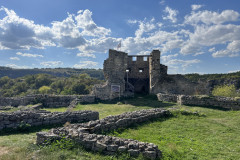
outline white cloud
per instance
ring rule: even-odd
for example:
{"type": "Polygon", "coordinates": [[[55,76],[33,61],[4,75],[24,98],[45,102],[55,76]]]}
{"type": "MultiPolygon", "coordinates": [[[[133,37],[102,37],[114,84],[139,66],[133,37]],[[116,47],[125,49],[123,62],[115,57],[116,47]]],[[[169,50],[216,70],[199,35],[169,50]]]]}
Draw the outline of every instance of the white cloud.
{"type": "Polygon", "coordinates": [[[200,9],[202,6],[203,8],[203,5],[199,5],[193,4],[195,5],[191,5],[192,10],[194,11],[200,9]]]}
{"type": "Polygon", "coordinates": [[[226,49],[221,50],[217,51],[211,55],[215,58],[218,57],[228,57],[226,56],[230,57],[234,57],[239,56],[240,48],[240,40],[236,41],[233,41],[228,44],[226,49]]]}
{"type": "Polygon", "coordinates": [[[235,57],[239,56],[239,53],[230,52],[232,51],[225,49],[227,50],[220,50],[212,54],[212,55],[214,58],[221,57],[228,57],[226,56],[231,57],[235,57]]]}
{"type": "Polygon", "coordinates": [[[153,22],[156,20],[153,18],[148,22],[147,23],[146,19],[143,21],[138,21],[139,25],[139,27],[136,31],[135,33],[136,37],[137,38],[141,38],[143,34],[151,31],[156,28],[156,26],[153,22]]]}
{"type": "Polygon", "coordinates": [[[170,7],[167,6],[164,11],[167,15],[168,14],[167,16],[163,16],[164,21],[165,20],[169,20],[173,23],[176,23],[177,22],[177,18],[176,17],[178,13],[178,11],[170,8],[170,7]]]}
{"type": "Polygon", "coordinates": [[[215,52],[216,48],[215,50],[215,47],[210,48],[208,51],[211,52],[215,52]]]}
{"type": "Polygon", "coordinates": [[[204,52],[198,52],[193,55],[196,56],[204,54],[204,52]]]}
{"type": "Polygon", "coordinates": [[[162,52],[166,52],[170,50],[172,50],[176,48],[180,48],[182,45],[184,41],[183,39],[178,39],[176,36],[177,39],[168,40],[165,44],[161,45],[163,46],[162,51],[162,52]]]}
{"type": "Polygon", "coordinates": [[[105,53],[109,50],[108,49],[117,47],[117,46],[122,39],[121,38],[105,37],[100,37],[102,38],[97,38],[89,40],[87,45],[80,47],[79,48],[80,51],[83,52],[90,54],[96,52],[101,53],[105,53]]]}
{"type": "Polygon", "coordinates": [[[163,63],[169,63],[167,62],[173,58],[173,57],[177,57],[178,55],[179,54],[174,54],[172,55],[167,55],[161,56],[161,61],[163,61],[163,63]]]}
{"type": "Polygon", "coordinates": [[[220,13],[216,12],[209,11],[205,10],[206,11],[193,12],[189,15],[185,16],[185,24],[197,24],[201,22],[208,25],[213,24],[222,24],[226,22],[238,21],[239,19],[240,14],[238,12],[231,10],[225,10],[220,13]]]}
{"type": "Polygon", "coordinates": [[[92,19],[92,12],[88,10],[80,10],[76,15],[72,14],[68,14],[67,18],[61,21],[53,21],[51,27],[35,24],[34,21],[19,17],[14,11],[3,7],[1,7],[0,12],[5,12],[6,16],[0,19],[0,49],[23,49],[38,48],[42,49],[47,46],[55,46],[67,48],[71,49],[74,48],[83,48],[84,45],[88,46],[91,41],[93,37],[100,38],[110,36],[111,30],[97,25],[92,19]],[[85,40],[89,38],[89,41],[85,40]]]}
{"type": "Polygon", "coordinates": [[[161,0],[159,3],[160,5],[164,5],[165,4],[165,0],[161,0]]]}
{"type": "Polygon", "coordinates": [[[77,68],[95,68],[98,64],[98,62],[90,61],[83,61],[78,64],[76,64],[72,67],[77,68]]]}
{"type": "Polygon", "coordinates": [[[86,42],[81,33],[79,29],[80,29],[77,25],[74,19],[75,18],[74,15],[68,14],[68,17],[62,21],[56,21],[52,22],[52,30],[54,37],[54,41],[58,43],[59,46],[67,48],[75,48],[85,44],[86,42]]]}
{"type": "Polygon", "coordinates": [[[58,66],[63,65],[63,62],[61,61],[44,61],[46,62],[41,62],[40,64],[46,67],[54,67],[58,66]]]}
{"type": "Polygon", "coordinates": [[[31,67],[25,66],[21,66],[14,64],[7,64],[6,67],[14,68],[19,69],[27,69],[31,67]]]}
{"type": "Polygon", "coordinates": [[[183,70],[192,65],[193,64],[200,63],[201,61],[197,59],[189,60],[184,60],[176,59],[173,59],[169,60],[166,64],[171,66],[180,65],[183,69],[183,70]]]}
{"type": "Polygon", "coordinates": [[[29,49],[30,47],[41,48],[43,47],[40,40],[36,39],[36,34],[34,31],[36,26],[35,26],[33,21],[28,20],[24,18],[20,18],[13,10],[8,10],[7,8],[1,7],[0,12],[3,11],[7,14],[6,15],[3,19],[0,19],[0,46],[5,49],[29,49]]]}
{"type": "Polygon", "coordinates": [[[187,60],[183,60],[176,58],[180,55],[178,54],[168,54],[170,55],[165,55],[161,56],[161,64],[164,64],[168,66],[169,70],[169,72],[173,73],[180,72],[181,70],[185,71],[186,69],[194,64],[196,64],[202,62],[198,59],[187,60]]]}
{"type": "Polygon", "coordinates": [[[10,57],[10,60],[21,60],[17,57],[10,57]]]}
{"type": "Polygon", "coordinates": [[[228,44],[227,49],[231,51],[232,52],[240,52],[240,40],[236,40],[232,41],[232,42],[228,44]]]}
{"type": "Polygon", "coordinates": [[[189,35],[189,38],[185,43],[181,49],[181,53],[184,54],[193,54],[197,52],[200,52],[202,47],[211,46],[219,44],[224,44],[228,42],[239,40],[240,40],[240,26],[238,25],[229,24],[225,25],[219,24],[220,25],[204,26],[200,25],[195,28],[194,32],[189,35]]]}
{"type": "Polygon", "coordinates": [[[122,45],[121,50],[128,53],[135,54],[146,54],[146,52],[150,53],[152,49],[159,49],[164,52],[180,47],[184,41],[183,40],[183,36],[186,33],[178,31],[169,32],[161,30],[162,29],[162,25],[160,23],[156,22],[155,23],[155,19],[152,19],[148,22],[146,18],[144,21],[139,21],[133,20],[129,21],[134,24],[138,24],[138,28],[135,33],[135,37],[127,37],[124,39],[122,39],[122,45]],[[142,29],[145,28],[147,29],[142,29]]]}
{"type": "Polygon", "coordinates": [[[95,58],[97,57],[93,54],[89,53],[78,53],[77,56],[80,57],[88,57],[95,58]]]}
{"type": "Polygon", "coordinates": [[[43,55],[36,54],[24,53],[18,52],[15,54],[20,56],[27,57],[33,57],[34,58],[39,57],[43,57],[43,55]]]}
{"type": "Polygon", "coordinates": [[[228,71],[228,73],[231,73],[240,72],[240,70],[236,70],[232,71],[228,71]]]}
{"type": "Polygon", "coordinates": [[[82,34],[83,35],[96,37],[100,37],[109,35],[111,32],[111,30],[100,26],[97,26],[93,20],[92,19],[92,12],[87,9],[83,11],[83,10],[78,11],[78,15],[74,17],[77,23],[77,26],[82,29],[83,29],[82,34]]]}

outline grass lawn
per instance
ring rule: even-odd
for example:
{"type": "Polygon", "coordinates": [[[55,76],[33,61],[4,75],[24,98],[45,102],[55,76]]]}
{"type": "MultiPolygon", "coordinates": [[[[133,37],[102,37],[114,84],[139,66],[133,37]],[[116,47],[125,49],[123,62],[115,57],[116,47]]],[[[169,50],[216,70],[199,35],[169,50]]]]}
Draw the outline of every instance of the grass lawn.
{"type": "MultiPolygon", "coordinates": [[[[139,97],[118,101],[114,101],[106,103],[79,105],[73,110],[94,110],[100,112],[100,118],[103,118],[109,115],[115,115],[130,111],[161,107],[166,108],[173,107],[177,107],[179,110],[173,111],[174,116],[166,120],[158,120],[151,122],[147,122],[141,125],[109,134],[120,137],[135,139],[140,141],[153,143],[159,146],[159,148],[163,153],[163,159],[240,159],[240,111],[225,111],[214,108],[210,108],[181,106],[177,106],[172,103],[162,103],[157,101],[155,97],[151,96],[139,97]],[[180,114],[179,109],[180,110],[187,110],[191,112],[197,111],[201,114],[206,116],[186,115],[180,114]]],[[[51,127],[47,127],[45,128],[34,128],[26,133],[1,133],[0,138],[0,160],[10,160],[14,159],[18,160],[27,159],[52,159],[50,160],[64,159],[129,159],[128,155],[116,156],[106,156],[86,151],[80,147],[76,147],[69,149],[60,149],[52,146],[40,148],[34,144],[36,140],[36,132],[47,130],[51,127]]],[[[59,108],[57,109],[47,109],[50,111],[65,111],[67,108],[59,108]]],[[[143,159],[140,157],[136,159],[143,159]]]]}

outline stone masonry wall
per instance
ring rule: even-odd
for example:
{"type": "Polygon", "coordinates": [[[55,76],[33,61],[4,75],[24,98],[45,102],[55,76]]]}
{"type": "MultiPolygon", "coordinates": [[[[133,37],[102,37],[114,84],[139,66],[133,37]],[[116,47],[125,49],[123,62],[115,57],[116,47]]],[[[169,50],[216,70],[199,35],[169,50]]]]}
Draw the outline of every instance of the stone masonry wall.
{"type": "Polygon", "coordinates": [[[180,95],[172,94],[166,94],[158,93],[157,96],[159,101],[177,102],[178,104],[187,105],[206,106],[212,106],[221,107],[227,109],[240,110],[240,99],[236,100],[234,98],[226,97],[217,97],[199,96],[180,95]]]}
{"type": "Polygon", "coordinates": [[[82,122],[86,122],[91,120],[95,120],[99,119],[99,114],[98,112],[88,111],[65,112],[58,112],[38,111],[18,111],[16,112],[4,112],[0,113],[0,130],[8,128],[14,128],[16,129],[21,124],[29,124],[32,126],[48,125],[53,124],[63,124],[66,122],[78,122],[78,123],[82,122]]]}
{"type": "Polygon", "coordinates": [[[21,105],[24,106],[31,104],[43,103],[43,107],[65,107],[69,106],[72,101],[76,99],[78,99],[78,102],[87,103],[93,103],[95,100],[95,96],[91,95],[28,95],[30,96],[20,97],[0,97],[0,106],[12,106],[16,107],[21,105]]]}
{"type": "Polygon", "coordinates": [[[45,144],[57,139],[61,139],[61,136],[65,136],[68,138],[72,139],[78,143],[84,146],[85,148],[90,150],[107,154],[115,154],[118,152],[128,152],[132,156],[138,156],[141,152],[145,158],[156,159],[161,157],[161,152],[155,144],[149,143],[140,142],[135,140],[130,139],[126,139],[108,136],[99,134],[100,133],[105,133],[120,128],[126,128],[131,126],[137,124],[151,120],[156,120],[157,118],[166,117],[170,116],[172,114],[167,110],[161,109],[152,109],[130,112],[124,113],[120,115],[107,117],[101,120],[91,121],[87,123],[73,124],[65,127],[57,128],[53,129],[48,132],[41,132],[37,133],[37,144],[45,144]]]}

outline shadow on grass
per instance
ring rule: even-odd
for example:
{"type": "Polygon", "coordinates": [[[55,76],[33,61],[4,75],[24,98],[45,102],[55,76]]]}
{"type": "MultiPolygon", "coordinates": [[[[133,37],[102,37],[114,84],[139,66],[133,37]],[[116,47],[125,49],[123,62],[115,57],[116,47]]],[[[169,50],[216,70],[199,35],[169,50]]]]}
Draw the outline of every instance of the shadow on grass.
{"type": "Polygon", "coordinates": [[[136,123],[132,125],[125,128],[118,128],[118,129],[103,133],[102,134],[114,136],[118,136],[118,134],[120,134],[124,132],[129,129],[131,129],[138,130],[140,126],[141,128],[142,126],[150,124],[154,122],[162,122],[172,118],[176,117],[175,115],[171,114],[167,115],[164,115],[166,116],[155,119],[151,119],[147,121],[140,123],[136,123]]]}
{"type": "Polygon", "coordinates": [[[229,108],[225,108],[217,106],[206,106],[198,105],[200,106],[192,105],[186,105],[184,106],[195,107],[199,107],[204,108],[217,110],[224,111],[230,111],[233,110],[229,108]]]}
{"type": "Polygon", "coordinates": [[[131,98],[127,98],[115,99],[108,101],[97,101],[96,104],[98,103],[109,104],[118,104],[116,103],[129,104],[135,106],[142,107],[146,107],[146,106],[154,108],[159,108],[170,107],[176,105],[175,103],[171,103],[163,102],[158,101],[157,96],[155,95],[146,95],[138,94],[131,98]]]}
{"type": "Polygon", "coordinates": [[[24,129],[18,128],[15,129],[11,128],[4,129],[0,131],[0,136],[3,136],[15,134],[25,134],[39,132],[45,129],[47,130],[58,127],[62,127],[64,125],[62,124],[53,124],[55,125],[51,125],[35,126],[29,127],[24,129]]]}

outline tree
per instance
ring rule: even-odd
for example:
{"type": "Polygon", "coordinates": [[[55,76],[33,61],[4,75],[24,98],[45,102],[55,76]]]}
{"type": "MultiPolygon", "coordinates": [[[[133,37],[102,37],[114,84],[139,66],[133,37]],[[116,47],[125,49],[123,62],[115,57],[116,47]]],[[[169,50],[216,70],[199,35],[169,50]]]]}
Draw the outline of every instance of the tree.
{"type": "Polygon", "coordinates": [[[43,86],[39,88],[39,92],[42,94],[49,94],[51,92],[51,88],[48,86],[43,86]]]}
{"type": "Polygon", "coordinates": [[[5,77],[0,78],[0,87],[4,85],[10,81],[10,78],[7,76],[3,76],[5,77]]]}
{"type": "Polygon", "coordinates": [[[52,83],[51,76],[46,74],[39,74],[36,79],[35,82],[35,84],[36,88],[40,88],[42,86],[47,86],[51,84],[52,83]]]}
{"type": "Polygon", "coordinates": [[[85,85],[84,84],[76,83],[72,86],[72,90],[73,94],[87,94],[88,92],[88,90],[87,90],[85,85]]]}
{"type": "Polygon", "coordinates": [[[217,96],[232,97],[236,97],[238,93],[237,94],[236,87],[233,85],[221,85],[223,86],[218,86],[214,87],[213,92],[212,90],[212,95],[217,96]]]}

